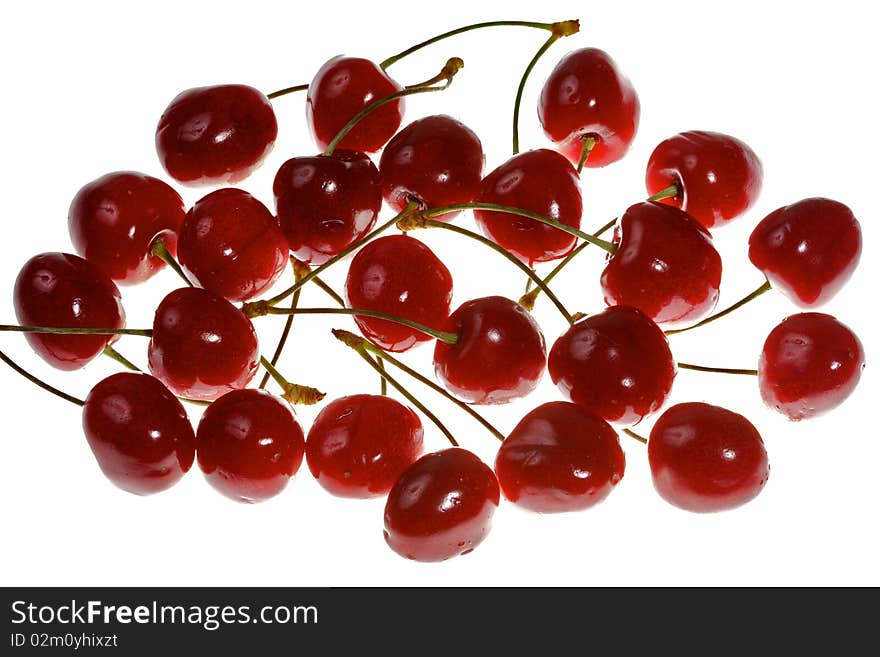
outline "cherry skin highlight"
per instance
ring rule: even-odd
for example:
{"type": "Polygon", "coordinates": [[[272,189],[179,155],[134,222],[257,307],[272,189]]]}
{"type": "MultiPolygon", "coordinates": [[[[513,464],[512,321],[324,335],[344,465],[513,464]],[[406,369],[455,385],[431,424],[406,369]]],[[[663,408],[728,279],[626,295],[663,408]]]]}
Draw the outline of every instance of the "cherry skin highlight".
{"type": "Polygon", "coordinates": [[[286,487],[301,465],[304,452],[304,439],[303,432],[290,406],[283,400],[262,389],[233,390],[219,398],[208,407],[199,424],[196,436],[196,451],[198,464],[210,485],[225,496],[238,502],[251,503],[261,502],[278,494],[286,487]]]}
{"type": "Polygon", "coordinates": [[[138,495],[147,495],[163,491],[171,487],[188,472],[193,463],[195,451],[195,437],[192,426],[181,403],[158,379],[143,373],[123,372],[107,377],[94,386],[85,400],[82,417],[83,429],[89,445],[102,471],[111,482],[123,490],[138,495]]]}
{"type": "Polygon", "coordinates": [[[178,193],[161,180],[138,172],[121,171],[104,175],[81,188],[72,201],[68,216],[68,226],[72,242],[78,254],[99,267],[118,284],[129,285],[143,282],[151,277],[164,266],[164,262],[151,253],[152,244],[159,237],[173,256],[176,252],[177,234],[184,220],[185,210],[183,202],[178,193]]]}
{"type": "Polygon", "coordinates": [[[658,420],[651,431],[648,443],[648,457],[655,489],[670,504],[691,512],[714,512],[732,509],[747,503],[758,495],[769,478],[769,463],[761,436],[752,424],[743,416],[723,408],[703,403],[682,403],[669,408],[658,420]]]}
{"type": "MultiPolygon", "coordinates": [[[[13,296],[16,317],[21,325],[73,328],[123,328],[126,322],[119,291],[111,279],[96,265],[75,255],[55,252],[36,255],[24,264],[15,281],[13,296]]],[[[25,337],[31,346],[47,363],[61,370],[77,370],[101,354],[106,346],[118,338],[114,335],[74,335],[27,333],[25,337]]]]}
{"type": "Polygon", "coordinates": [[[272,149],[277,135],[277,122],[270,100],[262,93],[251,86],[231,84],[195,88],[184,91],[172,100],[160,119],[156,132],[155,142],[160,161],[169,175],[179,182],[189,185],[219,185],[236,183],[248,177],[263,161],[272,149]]]}
{"type": "Polygon", "coordinates": [[[470,552],[484,540],[490,530],[492,517],[500,501],[500,492],[498,482],[493,471],[469,451],[459,448],[453,448],[425,455],[404,471],[390,491],[385,508],[384,533],[386,541],[393,551],[408,559],[425,562],[437,562],[470,552]]]}
{"type": "Polygon", "coordinates": [[[418,459],[423,450],[423,428],[418,416],[409,408],[386,396],[360,394],[337,399],[327,404],[318,415],[308,433],[306,444],[306,458],[310,471],[324,488],[334,495],[352,498],[368,498],[387,494],[404,471],[418,459]]]}

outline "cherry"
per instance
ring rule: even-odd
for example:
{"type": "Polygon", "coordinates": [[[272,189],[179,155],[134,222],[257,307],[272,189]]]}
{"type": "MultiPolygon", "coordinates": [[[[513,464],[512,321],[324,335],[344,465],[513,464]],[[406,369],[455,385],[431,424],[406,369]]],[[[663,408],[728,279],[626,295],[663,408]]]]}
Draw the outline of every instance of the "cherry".
{"type": "Polygon", "coordinates": [[[150,371],[179,396],[200,400],[213,400],[232,390],[245,387],[256,373],[260,356],[256,334],[250,321],[240,310],[224,299],[206,290],[198,288],[182,288],[172,292],[165,297],[156,310],[148,353],[150,371]]]}
{"type": "Polygon", "coordinates": [[[865,365],[864,349],[858,337],[846,326],[830,315],[819,313],[802,313],[788,317],[773,329],[765,341],[759,361],[758,373],[761,396],[766,404],[793,420],[801,420],[817,416],[838,406],[851,394],[857,385],[865,365]]]}
{"type": "Polygon", "coordinates": [[[196,437],[196,451],[198,464],[210,485],[227,497],[239,502],[252,503],[263,501],[280,493],[302,464],[304,450],[304,434],[289,404],[265,391],[258,389],[233,390],[219,398],[206,409],[198,426],[196,437]]]}
{"type": "Polygon", "coordinates": [[[458,398],[471,404],[494,404],[505,403],[528,394],[536,387],[542,376],[546,363],[546,350],[544,338],[539,326],[528,312],[514,301],[500,296],[491,296],[466,302],[450,315],[446,329],[459,337],[454,345],[437,340],[434,355],[435,374],[447,389],[458,398]]]}
{"type": "Polygon", "coordinates": [[[102,471],[110,481],[123,490],[140,495],[146,495],[163,491],[175,484],[192,467],[195,451],[195,435],[184,408],[178,400],[158,379],[143,373],[123,372],[105,378],[92,388],[83,405],[83,428],[90,447],[102,471]]]}
{"type": "Polygon", "coordinates": [[[696,512],[715,512],[735,508],[753,499],[763,488],[769,476],[769,466],[766,452],[761,436],[752,424],[743,416],[723,408],[703,403],[682,403],[669,408],[655,423],[648,442],[648,457],[655,489],[666,501],[685,510],[696,512]]]}
{"type": "MultiPolygon", "coordinates": [[[[582,200],[577,172],[568,160],[557,152],[545,149],[524,152],[514,156],[485,177],[477,201],[527,210],[563,223],[574,228],[580,228],[582,209],[582,200]]],[[[563,257],[574,248],[577,238],[570,234],[534,220],[509,213],[475,210],[474,215],[484,234],[531,266],[536,262],[543,262],[563,257]]]]}
{"type": "MultiPolygon", "coordinates": [[[[24,325],[75,328],[123,328],[125,321],[119,290],[110,278],[96,265],[76,255],[54,252],[33,256],[21,269],[16,279],[13,296],[17,320],[24,325]]],[[[106,346],[118,337],[113,335],[75,335],[27,333],[26,338],[33,349],[51,366],[64,370],[80,369],[101,353],[106,346]]]]}
{"type": "Polygon", "coordinates": [[[778,209],[768,215],[756,227],[749,238],[749,257],[752,263],[763,272],[772,286],[782,292],[799,306],[808,308],[818,306],[830,300],[849,279],[858,264],[862,247],[861,228],[851,210],[844,204],[826,198],[809,198],[778,209]]]}
{"type": "Polygon", "coordinates": [[[239,189],[225,188],[211,193],[196,202],[187,214],[180,233],[178,249],[180,263],[192,280],[202,287],[231,301],[245,301],[269,289],[284,271],[288,260],[288,245],[273,216],[263,204],[248,193],[239,189]]]}
{"type": "Polygon", "coordinates": [[[724,224],[742,214],[754,204],[761,191],[763,176],[762,162],[748,145],[738,139],[722,133],[703,131],[688,131],[676,135],[660,143],[651,154],[646,170],[646,186],[649,194],[653,195],[671,186],[677,186],[676,196],[664,198],[661,202],[679,207],[708,228],[724,224]]]}
{"type": "Polygon", "coordinates": [[[666,337],[657,325],[641,311],[628,306],[613,306],[600,313],[585,318],[571,326],[553,345],[548,360],[548,367],[551,378],[568,399],[605,420],[625,424],[634,424],[661,407],[669,395],[676,372],[674,360],[666,337]]]}
{"type": "Polygon", "coordinates": [[[721,258],[713,245],[711,235],[699,222],[677,208],[656,202],[643,202],[631,206],[624,214],[615,230],[614,243],[618,245],[618,251],[611,256],[600,278],[606,303],[635,306],[658,323],[688,322],[703,317],[713,309],[718,299],[722,268],[721,258]]]}
{"type": "Polygon", "coordinates": [[[231,184],[245,179],[259,166],[272,149],[277,135],[277,122],[270,100],[262,93],[251,86],[230,84],[195,88],[184,91],[174,98],[161,116],[156,132],[156,146],[160,161],[169,175],[179,182],[192,185],[231,184]]]}
{"type": "Polygon", "coordinates": [[[426,562],[441,561],[470,552],[484,540],[490,529],[492,516],[500,501],[500,492],[498,482],[493,471],[469,451],[459,448],[451,448],[423,456],[403,472],[390,491],[385,508],[384,535],[387,543],[396,553],[409,559],[426,562]]]}

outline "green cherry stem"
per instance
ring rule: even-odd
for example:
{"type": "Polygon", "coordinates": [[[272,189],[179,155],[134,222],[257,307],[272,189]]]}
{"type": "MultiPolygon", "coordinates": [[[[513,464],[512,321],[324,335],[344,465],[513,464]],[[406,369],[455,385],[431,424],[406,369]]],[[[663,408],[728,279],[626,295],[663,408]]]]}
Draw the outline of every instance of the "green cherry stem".
{"type": "Polygon", "coordinates": [[[640,442],[643,444],[647,444],[649,440],[633,431],[629,429],[623,429],[622,432],[640,442]]]}
{"type": "Polygon", "coordinates": [[[670,198],[674,198],[680,195],[681,189],[677,183],[673,183],[673,184],[663,189],[648,197],[646,201],[658,201],[670,198]]]}
{"type": "MultiPolygon", "coordinates": [[[[270,361],[273,366],[276,366],[280,358],[289,336],[293,325],[294,315],[292,314],[288,316],[277,344],[270,361]]],[[[306,264],[291,256],[290,260],[294,273],[295,282],[298,282],[305,274],[309,273],[310,267],[306,264]]],[[[296,309],[298,306],[301,292],[300,288],[293,293],[290,309],[296,309]]],[[[261,380],[258,387],[261,389],[265,389],[271,373],[267,370],[261,380]]]]}
{"type": "Polygon", "coordinates": [[[291,404],[313,405],[322,400],[326,395],[316,389],[311,387],[289,382],[276,368],[269,360],[261,356],[261,363],[282,390],[281,397],[291,404]]]}
{"type": "Polygon", "coordinates": [[[193,284],[186,275],[177,261],[168,249],[163,239],[160,237],[153,242],[150,248],[152,254],[160,259],[168,265],[189,287],[193,287],[193,284]]]}
{"type": "Polygon", "coordinates": [[[770,290],[771,286],[769,282],[765,280],[765,282],[755,290],[727,308],[712,315],[693,325],[678,329],[665,330],[665,335],[672,335],[682,333],[705,325],[715,321],[729,314],[770,290]]]}
{"type": "Polygon", "coordinates": [[[376,355],[375,361],[377,365],[380,370],[380,394],[383,396],[387,396],[387,381],[385,377],[385,372],[384,361],[382,357],[376,355]]]}
{"type": "Polygon", "coordinates": [[[757,376],[759,372],[755,369],[748,369],[726,368],[703,366],[681,362],[677,362],[678,368],[702,372],[718,373],[727,374],[740,375],[757,376]]]}
{"type": "Polygon", "coordinates": [[[49,334],[80,335],[135,335],[145,337],[152,337],[152,329],[105,328],[63,327],[9,325],[4,324],[0,326],[0,332],[44,333],[49,334]]]}
{"type": "Polygon", "coordinates": [[[279,97],[293,93],[301,91],[305,91],[309,89],[309,84],[301,84],[292,86],[269,93],[266,97],[270,100],[273,100],[279,97]]]}
{"type": "Polygon", "coordinates": [[[43,381],[34,375],[22,368],[4,353],[0,350],[0,359],[12,369],[22,376],[41,388],[67,401],[82,407],[85,403],[85,401],[66,393],[43,381]]]}
{"type": "Polygon", "coordinates": [[[585,164],[594,148],[597,143],[597,139],[590,136],[584,136],[581,141],[582,141],[581,151],[576,169],[579,175],[582,171],[585,164]]]}

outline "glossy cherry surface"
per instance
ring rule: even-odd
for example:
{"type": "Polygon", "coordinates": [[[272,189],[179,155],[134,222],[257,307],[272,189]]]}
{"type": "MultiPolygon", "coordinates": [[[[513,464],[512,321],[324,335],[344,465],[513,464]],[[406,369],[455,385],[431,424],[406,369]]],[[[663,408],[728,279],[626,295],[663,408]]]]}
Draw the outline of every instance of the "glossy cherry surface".
{"type": "Polygon", "coordinates": [[[83,429],[89,445],[102,471],[113,484],[130,493],[146,495],[163,491],[175,484],[192,467],[195,451],[195,437],[192,426],[181,403],[158,379],[143,373],[123,372],[107,377],[94,386],[85,400],[82,417],[83,429]]]}
{"type": "Polygon", "coordinates": [[[492,404],[505,403],[529,394],[539,383],[546,365],[546,346],[540,328],[529,312],[512,300],[498,296],[493,296],[467,301],[451,314],[445,329],[459,336],[455,345],[436,341],[434,353],[435,375],[451,393],[465,402],[476,404],[492,404]]]}
{"type": "Polygon", "coordinates": [[[764,273],[771,285],[782,292],[799,306],[808,308],[818,306],[830,300],[849,279],[859,262],[862,246],[861,228],[851,210],[844,204],[825,198],[809,198],[775,210],[762,220],[752,232],[749,242],[749,257],[753,264],[764,273]]]}
{"type": "MultiPolygon", "coordinates": [[[[21,325],[73,328],[122,328],[126,322],[118,288],[98,266],[75,255],[55,252],[36,255],[25,263],[15,281],[13,298],[16,316],[21,325]]],[[[73,370],[81,368],[101,353],[105,347],[117,338],[112,335],[73,335],[26,333],[25,337],[33,349],[50,365],[63,370],[73,370]]]]}
{"type": "Polygon", "coordinates": [[[311,472],[322,486],[332,494],[344,497],[365,498],[387,494],[403,472],[419,458],[423,448],[423,428],[418,416],[409,408],[386,396],[360,394],[337,399],[327,404],[318,415],[308,433],[306,444],[306,459],[311,472]]]}
{"type": "Polygon", "coordinates": [[[864,349],[859,339],[848,327],[832,316],[821,313],[801,313],[787,318],[774,328],[765,341],[759,361],[758,373],[761,396],[767,405],[793,420],[809,419],[841,405],[856,388],[865,365],[864,349]]]}
{"type": "Polygon", "coordinates": [[[614,242],[619,249],[611,256],[601,276],[601,283],[606,303],[637,307],[658,323],[691,322],[702,318],[714,308],[718,299],[722,268],[721,258],[713,245],[711,234],[698,222],[678,208],[654,202],[643,202],[631,206],[621,218],[615,231],[614,242]]]}
{"type": "Polygon", "coordinates": [[[187,214],[180,233],[178,249],[179,262],[193,282],[210,291],[231,301],[244,301],[260,294],[272,286],[285,269],[289,256],[288,244],[274,217],[262,203],[245,191],[233,188],[226,188],[211,193],[196,202],[187,214]]]}
{"type": "Polygon", "coordinates": [[[566,402],[551,402],[542,405],[528,413],[517,425],[502,444],[495,461],[495,471],[505,497],[522,508],[542,513],[549,513],[582,510],[591,507],[605,499],[624,475],[625,458],[616,433],[605,421],[574,404],[566,402]]]}
{"type": "Polygon", "coordinates": [[[148,279],[164,266],[164,262],[151,253],[152,243],[160,236],[172,256],[176,253],[177,234],[184,220],[185,210],[182,199],[176,191],[159,179],[134,171],[121,171],[104,175],[81,188],[72,201],[68,216],[68,226],[72,242],[78,254],[99,267],[118,284],[136,284],[148,279]]]}
{"type": "Polygon", "coordinates": [[[208,407],[199,424],[196,436],[196,449],[198,464],[211,486],[233,500],[246,503],[260,502],[275,496],[285,488],[302,463],[304,451],[304,437],[302,429],[288,403],[264,390],[246,389],[232,391],[219,398],[208,407]]]}
{"type": "Polygon", "coordinates": [[[187,90],[175,97],[164,112],[157,127],[155,141],[160,161],[169,175],[179,182],[190,185],[229,184],[239,182],[251,174],[262,162],[272,149],[277,135],[277,122],[271,103],[265,95],[253,87],[235,84],[200,87],[187,90]]]}
{"type": "Polygon", "coordinates": [[[221,297],[201,288],[182,288],[169,293],[157,308],[148,353],[150,371],[180,397],[211,401],[232,390],[245,387],[257,371],[260,356],[255,330],[249,319],[237,308],[221,297]]]}
{"type": "Polygon", "coordinates": [[[470,552],[484,540],[490,530],[492,518],[500,500],[500,492],[498,482],[493,471],[471,452],[457,447],[425,455],[404,471],[390,491],[385,508],[385,539],[392,550],[408,559],[427,562],[441,561],[470,552]]]}
{"type": "Polygon", "coordinates": [[[713,512],[731,509],[750,501],[760,493],[769,478],[769,463],[761,436],[752,424],[743,416],[723,408],[703,403],[682,403],[669,408],[655,423],[648,442],[648,457],[655,489],[669,503],[686,510],[696,512],[713,512]]]}
{"type": "MultiPolygon", "coordinates": [[[[407,319],[441,331],[450,317],[453,283],[450,272],[438,257],[422,242],[406,235],[379,237],[362,248],[352,260],[345,283],[345,294],[350,307],[376,311],[407,319]]],[[[363,334],[374,343],[386,350],[400,352],[433,338],[423,332],[386,320],[356,316],[355,320],[363,334]]]]}

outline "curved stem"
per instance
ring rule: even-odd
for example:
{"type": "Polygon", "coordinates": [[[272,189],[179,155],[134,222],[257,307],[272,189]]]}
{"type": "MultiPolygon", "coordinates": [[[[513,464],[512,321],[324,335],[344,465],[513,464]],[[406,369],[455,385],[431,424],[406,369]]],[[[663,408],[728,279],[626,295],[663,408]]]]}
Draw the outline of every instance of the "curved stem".
{"type": "Polygon", "coordinates": [[[309,84],[300,84],[275,91],[266,95],[269,100],[273,100],[279,97],[289,94],[301,91],[305,91],[309,89],[309,84]]]}
{"type": "Polygon", "coordinates": [[[0,332],[44,333],[49,334],[78,335],[136,335],[144,337],[152,337],[152,329],[103,328],[61,327],[31,326],[13,325],[0,325],[0,332]]]}
{"type": "Polygon", "coordinates": [[[706,372],[727,374],[742,375],[757,376],[759,372],[755,369],[747,369],[725,368],[702,366],[682,362],[678,362],[677,364],[679,368],[702,372],[706,372]]]}
{"type": "Polygon", "coordinates": [[[517,91],[514,105],[513,116],[512,151],[514,155],[520,152],[519,143],[519,116],[521,103],[524,90],[526,83],[531,72],[537,62],[543,55],[561,36],[553,32],[537,52],[527,66],[521,78],[517,91]]]}
{"type": "Polygon", "coordinates": [[[316,389],[311,387],[289,382],[276,368],[269,360],[261,355],[260,362],[283,391],[281,397],[291,404],[295,404],[312,405],[322,400],[326,395],[316,389]]]}
{"type": "Polygon", "coordinates": [[[647,444],[649,440],[633,431],[629,429],[623,429],[622,432],[640,442],[643,444],[647,444]]]}
{"type": "Polygon", "coordinates": [[[0,350],[0,359],[16,372],[36,385],[45,390],[65,400],[84,407],[85,401],[68,394],[50,385],[22,368],[4,353],[0,350]]]}
{"type": "Polygon", "coordinates": [[[126,369],[137,372],[142,372],[142,370],[126,358],[114,348],[108,344],[103,350],[103,354],[125,367],[126,369]]]}
{"type": "Polygon", "coordinates": [[[177,261],[169,251],[162,238],[158,238],[151,244],[151,253],[167,264],[189,287],[193,287],[193,284],[186,275],[177,261]]]}
{"type": "Polygon", "coordinates": [[[376,355],[375,361],[380,371],[380,394],[383,396],[387,396],[387,381],[385,375],[384,361],[382,357],[376,355]]]}
{"type": "Polygon", "coordinates": [[[646,201],[658,201],[669,198],[673,198],[679,195],[681,191],[679,185],[676,183],[673,184],[663,189],[648,197],[646,201]]]}
{"type": "Polygon", "coordinates": [[[597,143],[597,140],[593,137],[589,136],[585,136],[581,138],[582,144],[579,158],[577,166],[577,172],[580,174],[590,154],[597,143]]]}
{"type": "Polygon", "coordinates": [[[705,325],[715,321],[729,314],[770,290],[771,286],[769,282],[765,280],[765,282],[755,290],[727,308],[704,319],[696,324],[683,328],[666,330],[665,335],[672,335],[688,331],[705,325]]]}
{"type": "MultiPolygon", "coordinates": [[[[273,366],[277,365],[291,331],[294,318],[292,314],[288,316],[270,361],[273,366]]],[[[295,257],[290,258],[293,269],[295,281],[299,281],[310,269],[308,265],[299,261],[295,257]]],[[[298,289],[293,295],[290,307],[292,309],[297,309],[302,289],[298,289]]],[[[264,374],[258,386],[261,389],[265,389],[271,373],[267,370],[264,374]]]]}

